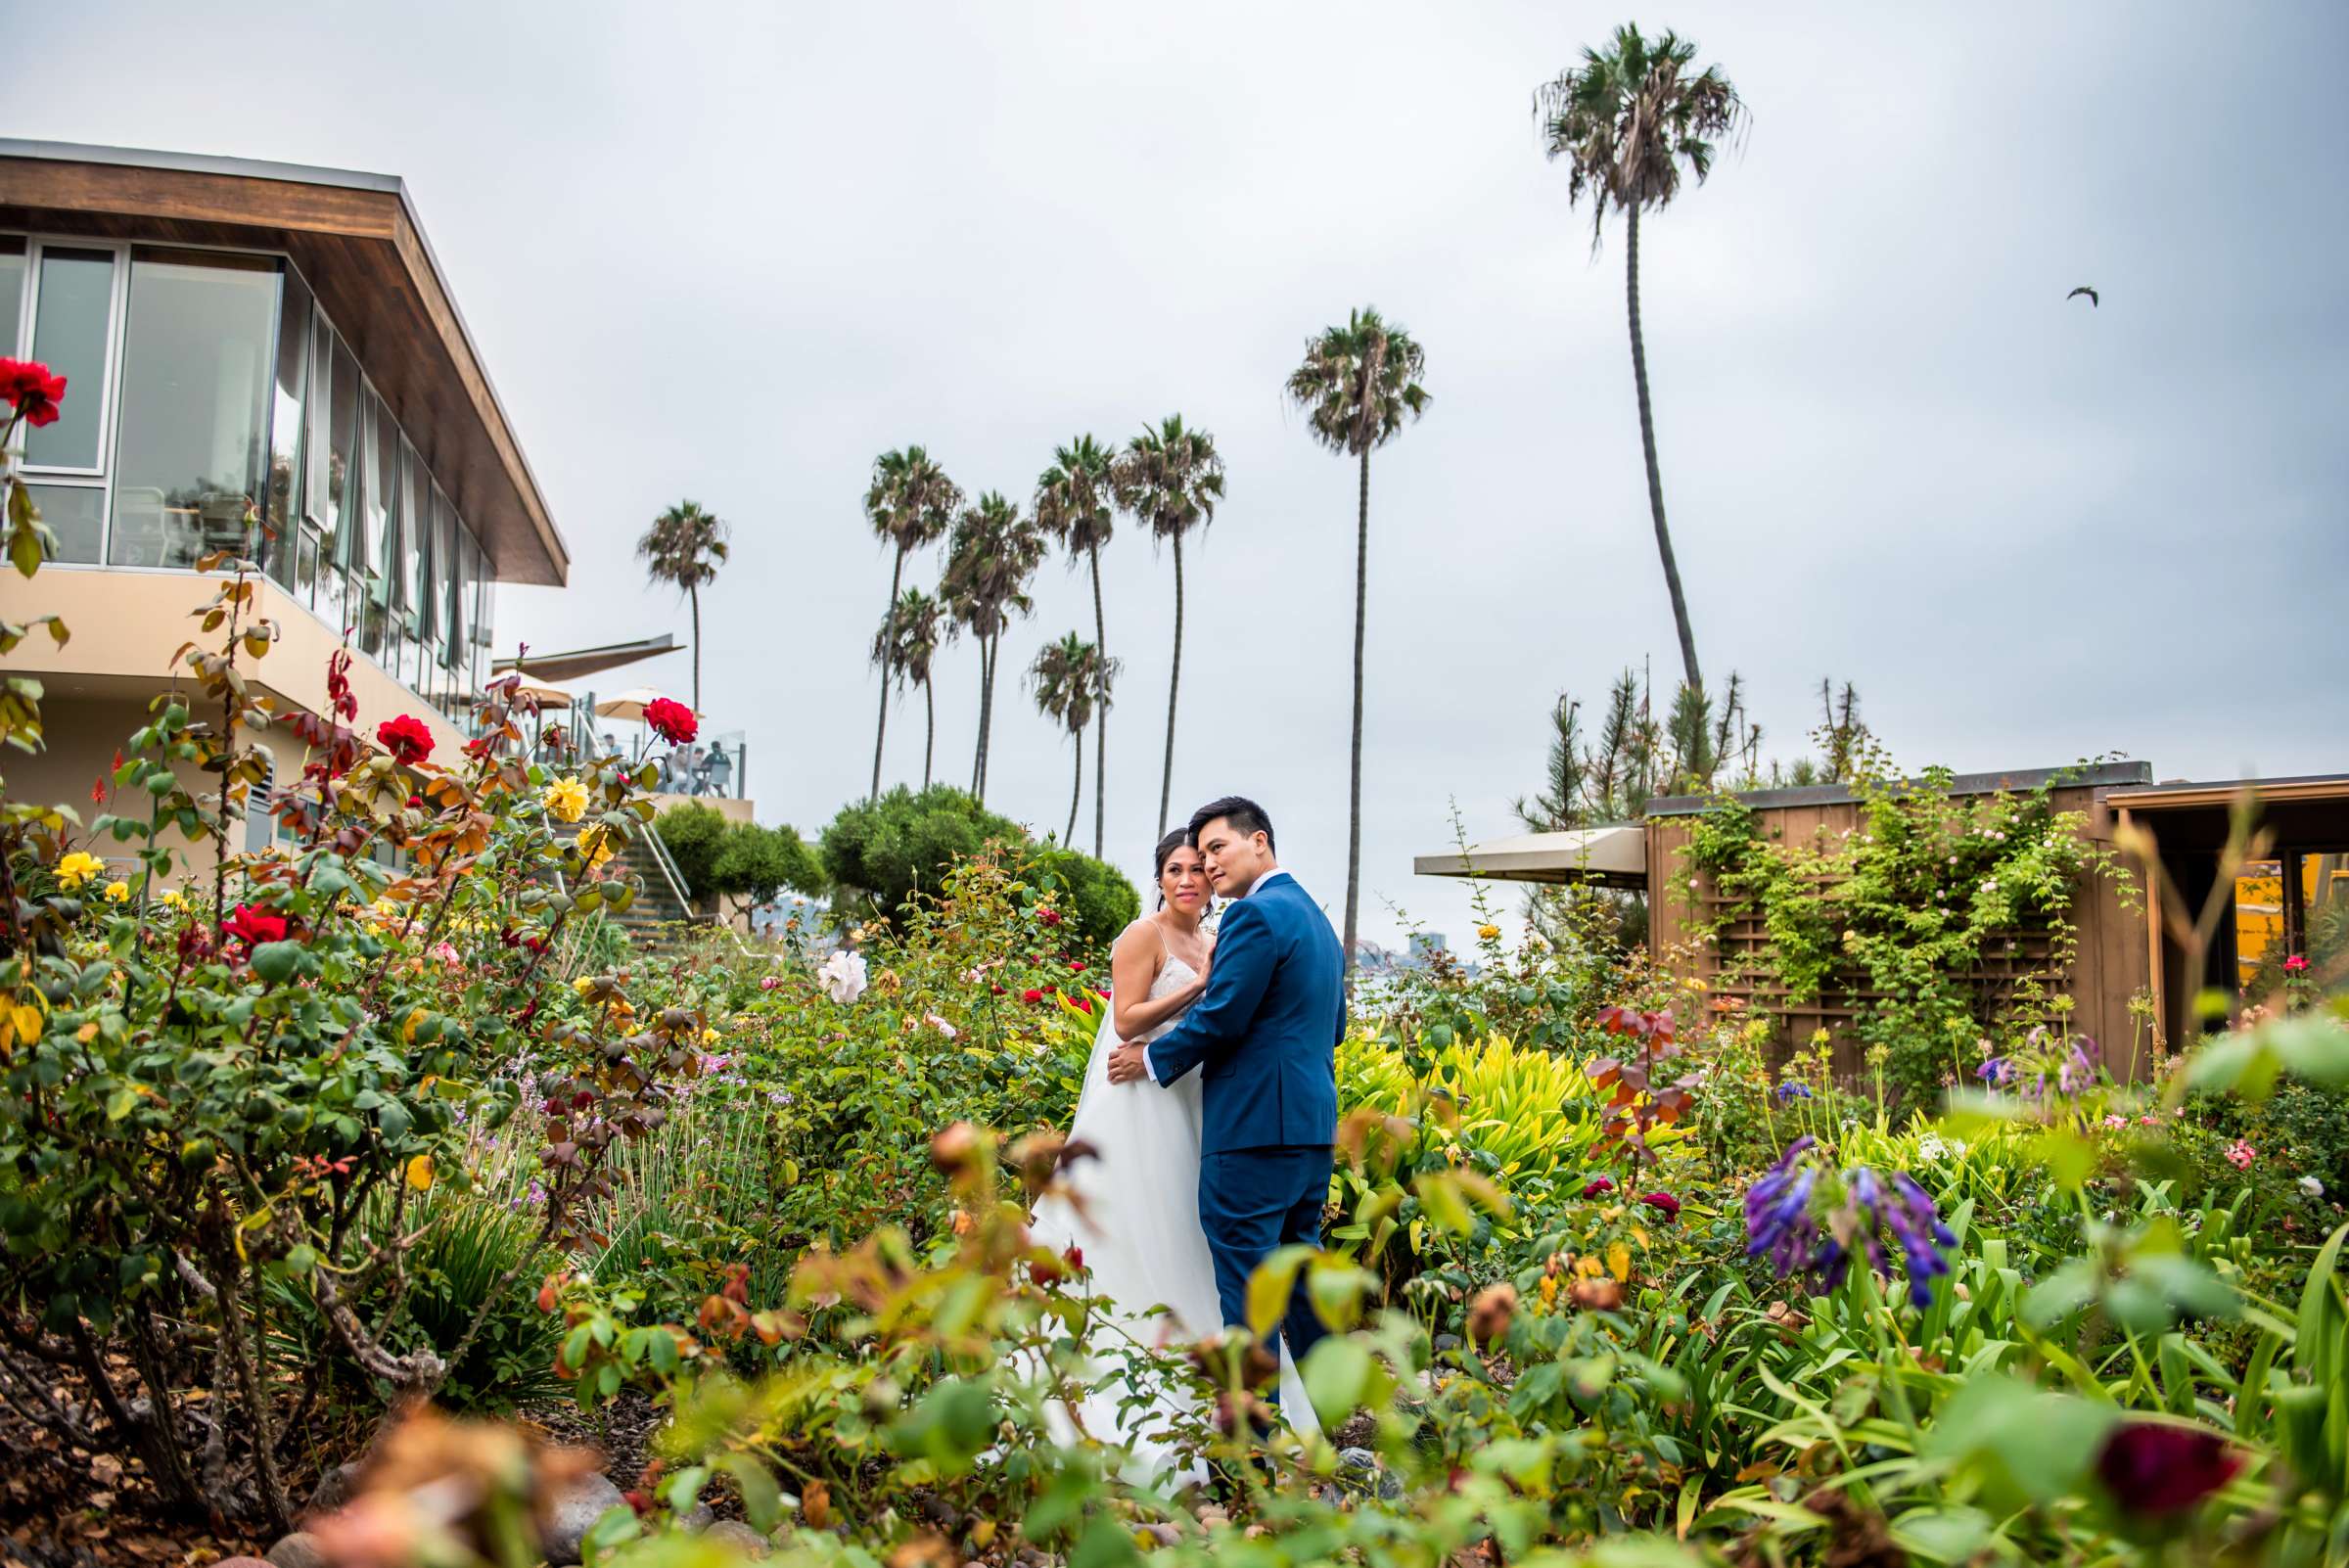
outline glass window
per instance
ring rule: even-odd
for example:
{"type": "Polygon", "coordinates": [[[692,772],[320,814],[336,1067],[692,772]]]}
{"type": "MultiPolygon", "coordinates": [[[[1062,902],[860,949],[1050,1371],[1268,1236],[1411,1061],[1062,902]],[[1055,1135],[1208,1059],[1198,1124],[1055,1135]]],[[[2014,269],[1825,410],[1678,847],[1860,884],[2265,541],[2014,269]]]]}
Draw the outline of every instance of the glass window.
{"type": "Polygon", "coordinates": [[[357,541],[360,556],[353,581],[363,596],[361,650],[380,661],[384,661],[390,633],[390,596],[392,521],[396,498],[386,485],[387,466],[382,459],[387,435],[395,458],[389,471],[395,475],[397,435],[373,389],[367,389],[361,402],[358,452],[360,479],[354,502],[361,520],[357,541]]]}
{"type": "Polygon", "coordinates": [[[25,240],[19,236],[0,235],[0,353],[16,356],[27,264],[25,240]]]}
{"type": "Polygon", "coordinates": [[[417,568],[416,634],[421,644],[429,650],[437,642],[439,620],[437,603],[438,518],[448,504],[436,485],[431,489],[429,507],[420,499],[419,558],[417,568]]]}
{"type": "Polygon", "coordinates": [[[69,392],[57,421],[28,431],[25,439],[25,460],[29,465],[94,470],[99,464],[106,361],[113,296],[115,256],[111,252],[43,247],[40,257],[31,356],[69,379],[69,392]]]}
{"type": "Polygon", "coordinates": [[[443,669],[456,664],[456,650],[466,633],[455,615],[466,566],[456,553],[456,507],[448,504],[448,497],[441,495],[441,505],[436,508],[439,518],[433,530],[433,588],[439,602],[439,625],[433,645],[443,669]]]}
{"type": "Polygon", "coordinates": [[[448,598],[444,665],[452,670],[463,669],[468,654],[469,644],[468,595],[470,567],[469,554],[470,539],[461,521],[452,514],[450,518],[449,554],[452,569],[446,574],[448,598]]]}
{"type": "Polygon", "coordinates": [[[273,368],[269,360],[277,311],[276,267],[267,260],[142,250],[134,253],[124,332],[115,445],[114,521],[109,552],[114,565],[190,568],[210,551],[245,549],[247,500],[260,494],[262,451],[273,368]]]}
{"type": "Polygon", "coordinates": [[[403,436],[398,443],[402,473],[398,510],[399,521],[393,602],[408,636],[413,639],[417,612],[422,603],[425,520],[430,517],[431,482],[416,451],[403,436]]]}
{"type": "Polygon", "coordinates": [[[329,439],[327,515],[320,522],[334,541],[333,558],[347,570],[358,564],[357,438],[362,387],[356,363],[345,343],[339,336],[335,339],[329,395],[329,439]]]}
{"type": "Polygon", "coordinates": [[[2338,988],[2345,956],[2349,954],[2349,853],[2300,853],[2293,855],[2300,911],[2301,955],[2315,984],[2338,988]]]}
{"type": "Polygon", "coordinates": [[[299,524],[301,494],[302,416],[310,347],[312,303],[307,288],[290,267],[281,270],[276,372],[271,427],[270,475],[266,516],[278,536],[269,556],[271,576],[289,584],[299,524]]]}
{"type": "Polygon", "coordinates": [[[331,533],[333,522],[329,501],[328,474],[330,465],[329,407],[333,367],[334,335],[323,314],[313,312],[303,439],[306,467],[301,515],[321,533],[331,533]]]}
{"type": "Polygon", "coordinates": [[[105,491],[102,486],[29,484],[27,487],[44,523],[56,536],[56,553],[50,558],[63,563],[99,564],[105,512],[105,491]]]}

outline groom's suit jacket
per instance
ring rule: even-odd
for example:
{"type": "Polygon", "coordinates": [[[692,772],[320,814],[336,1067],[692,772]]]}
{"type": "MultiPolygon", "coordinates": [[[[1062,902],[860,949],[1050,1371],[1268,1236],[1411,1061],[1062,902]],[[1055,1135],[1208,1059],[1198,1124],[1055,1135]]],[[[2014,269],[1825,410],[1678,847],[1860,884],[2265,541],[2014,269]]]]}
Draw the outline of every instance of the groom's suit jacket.
{"type": "Polygon", "coordinates": [[[1220,926],[1207,989],[1179,1025],[1147,1048],[1151,1076],[1166,1085],[1197,1067],[1203,1076],[1202,1154],[1261,1148],[1332,1145],[1336,1127],[1334,1049],[1346,1027],[1342,949],[1327,918],[1293,878],[1284,871],[1268,874],[1249,895],[1228,906],[1220,926]]]}

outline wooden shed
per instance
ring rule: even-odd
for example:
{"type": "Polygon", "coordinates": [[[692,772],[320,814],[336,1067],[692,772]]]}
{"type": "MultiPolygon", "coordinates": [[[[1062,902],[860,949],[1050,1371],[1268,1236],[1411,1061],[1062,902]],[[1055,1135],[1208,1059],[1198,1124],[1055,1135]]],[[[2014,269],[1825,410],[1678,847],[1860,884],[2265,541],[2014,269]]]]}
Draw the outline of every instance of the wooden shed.
{"type": "MultiPolygon", "coordinates": [[[[2113,847],[2126,878],[2093,877],[2075,893],[2073,960],[2054,983],[2075,1000],[2069,1028],[2098,1039],[2116,1076],[2138,1076],[2160,1048],[2191,1036],[2196,992],[2213,988],[2256,1000],[2258,984],[2296,954],[2322,982],[2349,980],[2349,775],[2155,785],[2146,762],[2126,761],[2073,767],[1959,775],[1949,786],[1953,797],[2048,790],[2055,809],[2079,813],[2090,840],[2113,847]],[[2197,912],[2214,891],[2233,804],[2249,794],[2270,842],[2234,879],[2201,975],[2187,974],[2187,949],[2164,927],[2183,905],[2197,912]],[[2163,875],[2118,847],[2114,829],[2126,822],[2151,833],[2163,875]]],[[[1705,878],[1679,876],[1693,820],[1721,798],[1689,796],[1652,800],[1639,825],[1643,868],[1633,869],[1622,842],[1633,826],[1497,840],[1489,860],[1483,845],[1416,860],[1418,873],[1647,889],[1649,949],[1661,960],[1776,1022],[1774,1048],[1781,1055],[1825,1029],[1841,1071],[1857,1074],[1862,1064],[1851,1025],[1874,993],[1831,983],[1799,1003],[1754,974],[1765,935],[1758,918],[1737,916],[1705,878]]],[[[1823,785],[1738,793],[1763,832],[1787,845],[1830,841],[1861,822],[1864,806],[1844,785],[1823,785]]],[[[1964,980],[1994,995],[2050,967],[2050,938],[2047,932],[2021,928],[1995,936],[1964,980]]]]}

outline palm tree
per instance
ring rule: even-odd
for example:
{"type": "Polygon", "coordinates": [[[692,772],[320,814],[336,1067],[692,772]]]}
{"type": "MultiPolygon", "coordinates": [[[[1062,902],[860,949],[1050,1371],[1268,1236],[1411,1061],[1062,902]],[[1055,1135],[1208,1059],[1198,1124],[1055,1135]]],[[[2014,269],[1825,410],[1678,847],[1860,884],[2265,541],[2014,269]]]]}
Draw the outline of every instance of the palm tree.
{"type": "Polygon", "coordinates": [[[931,671],[936,654],[956,629],[941,601],[917,588],[906,588],[896,602],[875,634],[871,656],[874,665],[894,673],[899,686],[919,686],[925,695],[926,724],[923,784],[926,790],[932,782],[935,736],[935,697],[931,671]]]}
{"type": "Polygon", "coordinates": [[[1224,469],[1211,434],[1185,427],[1180,415],[1171,415],[1156,429],[1147,428],[1129,441],[1112,467],[1112,485],[1117,504],[1150,528],[1154,539],[1172,543],[1174,563],[1175,612],[1165,759],[1158,833],[1164,835],[1170,801],[1183,620],[1182,540],[1191,530],[1208,525],[1224,493],[1224,469]]]}
{"type": "Polygon", "coordinates": [[[650,580],[675,587],[689,597],[692,624],[692,704],[697,715],[701,711],[700,674],[701,643],[698,589],[710,582],[728,556],[729,526],[689,499],[661,513],[635,544],[636,558],[645,563],[650,580]]]}
{"type": "MultiPolygon", "coordinates": [[[[886,614],[893,612],[898,601],[905,559],[913,549],[933,543],[946,532],[963,499],[961,491],[920,445],[883,453],[875,462],[872,479],[863,502],[865,515],[876,536],[896,549],[892,584],[886,614]]],[[[878,798],[892,666],[885,660],[869,799],[878,798]]]]}
{"type": "Polygon", "coordinates": [[[1041,562],[1045,547],[1042,533],[998,492],[989,491],[961,513],[954,526],[941,593],[956,623],[972,633],[981,650],[981,697],[979,734],[974,761],[972,794],[984,801],[991,735],[991,716],[1000,636],[1014,615],[1027,615],[1033,607],[1026,588],[1041,562]]]}
{"type": "Polygon", "coordinates": [[[1372,307],[1352,311],[1346,327],[1329,327],[1307,344],[1305,358],[1288,380],[1286,393],[1307,412],[1314,438],[1332,450],[1356,458],[1359,465],[1357,595],[1356,599],[1349,850],[1344,944],[1348,972],[1354,967],[1359,916],[1369,462],[1372,449],[1400,436],[1405,416],[1420,418],[1430,396],[1417,382],[1425,367],[1424,351],[1401,325],[1387,325],[1372,307]]]}
{"type": "Polygon", "coordinates": [[[1610,206],[1623,210],[1627,231],[1627,307],[1647,484],[1654,529],[1681,647],[1686,686],[1701,692],[1702,680],[1686,605],[1666,523],[1638,303],[1638,235],[1641,210],[1666,207],[1680,192],[1683,162],[1701,184],[1711,169],[1716,140],[1735,131],[1745,110],[1731,83],[1714,67],[1690,73],[1696,45],[1669,31],[1651,42],[1630,24],[1618,28],[1610,50],[1585,49],[1583,64],[1537,90],[1536,107],[1549,160],[1566,160],[1570,168],[1569,203],[1589,198],[1592,208],[1592,251],[1598,250],[1604,216],[1610,206]]]}
{"type": "Polygon", "coordinates": [[[1070,816],[1061,841],[1065,846],[1072,840],[1082,798],[1083,732],[1108,695],[1117,663],[1103,658],[1097,645],[1083,641],[1074,630],[1040,650],[1029,669],[1029,679],[1040,712],[1069,730],[1073,743],[1075,769],[1070,816]]]}
{"type": "MultiPolygon", "coordinates": [[[[1096,621],[1095,650],[1106,660],[1106,639],[1099,561],[1100,551],[1113,534],[1114,505],[1110,481],[1113,454],[1087,434],[1055,450],[1055,463],[1040,476],[1032,508],[1036,525],[1068,550],[1072,566],[1082,557],[1089,567],[1096,621]]],[[[1104,690],[1094,710],[1095,750],[1095,858],[1104,855],[1105,812],[1106,715],[1110,705],[1104,690]]]]}

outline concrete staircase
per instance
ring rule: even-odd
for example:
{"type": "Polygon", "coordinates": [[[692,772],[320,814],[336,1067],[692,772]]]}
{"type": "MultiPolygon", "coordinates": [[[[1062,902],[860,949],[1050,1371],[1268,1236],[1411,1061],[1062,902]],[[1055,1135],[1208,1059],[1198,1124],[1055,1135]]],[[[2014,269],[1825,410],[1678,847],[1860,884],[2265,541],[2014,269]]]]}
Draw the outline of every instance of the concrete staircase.
{"type": "MultiPolygon", "coordinates": [[[[711,918],[687,906],[676,896],[671,879],[661,863],[661,856],[644,837],[630,842],[620,856],[624,871],[638,883],[639,891],[633,902],[623,911],[605,910],[606,918],[626,932],[639,951],[656,953],[675,945],[677,935],[687,926],[711,924],[711,918]]],[[[569,826],[556,829],[565,837],[576,837],[577,828],[569,826]]]]}

